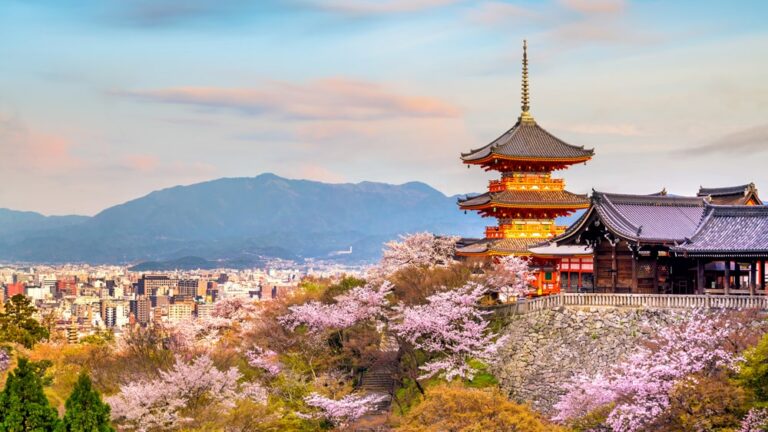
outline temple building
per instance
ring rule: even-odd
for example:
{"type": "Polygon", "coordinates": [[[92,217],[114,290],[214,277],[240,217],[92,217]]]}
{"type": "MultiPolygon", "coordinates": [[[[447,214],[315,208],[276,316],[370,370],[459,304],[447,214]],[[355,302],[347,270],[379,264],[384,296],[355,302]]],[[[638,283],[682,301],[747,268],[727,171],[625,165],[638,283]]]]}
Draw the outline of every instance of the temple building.
{"type": "Polygon", "coordinates": [[[594,255],[594,292],[664,294],[739,294],[746,295],[765,294],[768,253],[768,207],[762,205],[752,184],[748,187],[701,189],[697,197],[670,196],[666,194],[632,195],[593,192],[589,209],[564,233],[553,240],[547,247],[577,247],[594,255]],[[734,201],[737,205],[718,205],[718,199],[729,203],[734,201]]]}
{"type": "Polygon", "coordinates": [[[706,188],[700,187],[697,196],[702,197],[709,197],[712,204],[721,205],[763,205],[757,194],[757,190],[754,182],[749,184],[731,187],[711,188],[706,188]]]}
{"type": "MultiPolygon", "coordinates": [[[[497,225],[486,227],[484,239],[464,244],[457,250],[457,254],[470,260],[487,260],[497,256],[511,255],[530,256],[529,247],[555,237],[564,232],[567,227],[555,225],[555,218],[570,215],[575,211],[589,207],[589,197],[566,191],[563,178],[553,178],[552,173],[578,163],[585,163],[593,157],[594,150],[571,145],[552,135],[539,125],[530,112],[527,47],[524,41],[523,50],[522,83],[522,112],[513,127],[485,146],[460,155],[464,164],[481,166],[485,171],[496,171],[500,173],[500,180],[491,180],[486,193],[459,200],[459,207],[464,210],[476,211],[484,217],[497,218],[497,225]]],[[[542,257],[532,262],[538,272],[537,290],[540,295],[559,289],[558,272],[554,261],[542,257]]],[[[591,261],[590,255],[585,255],[585,260],[591,261]]]]}

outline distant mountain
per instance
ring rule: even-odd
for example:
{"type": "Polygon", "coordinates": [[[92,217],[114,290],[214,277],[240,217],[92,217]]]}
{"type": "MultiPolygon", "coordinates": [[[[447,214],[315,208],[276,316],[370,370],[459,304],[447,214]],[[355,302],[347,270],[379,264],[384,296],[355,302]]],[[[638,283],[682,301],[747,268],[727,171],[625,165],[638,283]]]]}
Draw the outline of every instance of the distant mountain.
{"type": "Polygon", "coordinates": [[[458,211],[455,197],[448,197],[426,184],[415,182],[398,185],[369,182],[350,184],[330,184],[305,180],[289,180],[270,173],[251,178],[225,178],[187,186],[179,186],[154,192],[140,198],[107,209],[91,218],[74,216],[38,219],[38,224],[32,215],[26,223],[0,221],[0,261],[126,263],[149,261],[171,261],[184,257],[198,257],[204,261],[248,264],[266,256],[290,258],[312,257],[359,261],[375,259],[380,254],[382,243],[405,233],[421,231],[464,236],[480,236],[486,224],[479,216],[458,211]],[[336,251],[350,249],[352,254],[332,255],[336,251]]]}
{"type": "Polygon", "coordinates": [[[65,216],[45,216],[39,213],[27,211],[17,211],[4,208],[0,208],[0,236],[6,236],[37,231],[74,225],[81,223],[89,219],[89,217],[73,215],[65,216]]]}

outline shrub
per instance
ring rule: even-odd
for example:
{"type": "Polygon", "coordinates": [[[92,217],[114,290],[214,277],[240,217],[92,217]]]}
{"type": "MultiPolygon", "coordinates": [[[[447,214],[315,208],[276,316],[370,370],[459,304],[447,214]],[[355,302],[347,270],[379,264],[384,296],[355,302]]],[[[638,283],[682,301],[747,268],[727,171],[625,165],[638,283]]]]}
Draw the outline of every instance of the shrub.
{"type": "Polygon", "coordinates": [[[436,386],[429,389],[424,400],[404,417],[403,422],[396,430],[402,432],[460,431],[464,432],[479,431],[502,431],[537,432],[562,431],[560,427],[547,422],[527,407],[511,402],[497,389],[473,389],[454,384],[436,386]]]}

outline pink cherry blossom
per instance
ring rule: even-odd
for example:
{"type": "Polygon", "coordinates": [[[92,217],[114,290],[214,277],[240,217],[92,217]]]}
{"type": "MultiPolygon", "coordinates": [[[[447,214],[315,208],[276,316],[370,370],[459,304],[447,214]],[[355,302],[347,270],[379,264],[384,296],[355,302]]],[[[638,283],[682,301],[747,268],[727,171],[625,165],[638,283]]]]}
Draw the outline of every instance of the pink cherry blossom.
{"type": "Polygon", "coordinates": [[[615,402],[605,424],[617,432],[633,432],[645,429],[669,407],[669,391],[681,380],[693,373],[710,372],[722,367],[730,367],[734,362],[734,354],[723,347],[723,341],[740,328],[734,323],[729,325],[719,316],[696,310],[683,317],[679,324],[660,329],[652,341],[653,348],[641,347],[613,369],[605,373],[580,375],[564,387],[567,391],[555,406],[557,413],[553,420],[566,421],[579,417],[600,406],[615,402]]]}
{"type": "Polygon", "coordinates": [[[318,408],[322,411],[321,415],[337,426],[344,426],[356,420],[375,409],[377,404],[387,399],[388,395],[376,394],[353,394],[346,396],[339,400],[327,398],[317,393],[312,393],[304,399],[307,405],[318,408]]]}
{"type": "Polygon", "coordinates": [[[493,269],[489,271],[485,283],[489,290],[498,293],[501,301],[505,302],[518,297],[526,295],[530,290],[531,283],[536,279],[530,269],[528,259],[522,257],[512,256],[500,257],[498,263],[494,265],[493,269]]]}
{"type": "Polygon", "coordinates": [[[289,313],[279,318],[279,322],[286,327],[293,330],[300,325],[306,325],[310,331],[316,332],[331,329],[343,329],[362,321],[372,319],[382,313],[383,309],[388,303],[386,297],[390,292],[393,286],[388,281],[379,285],[369,284],[362,287],[356,287],[345,294],[335,297],[335,303],[327,304],[315,301],[289,307],[289,313]]]}
{"type": "Polygon", "coordinates": [[[748,413],[746,417],[742,421],[740,427],[739,432],[764,432],[768,431],[768,409],[762,408],[753,408],[748,413]]]}
{"type": "Polygon", "coordinates": [[[262,369],[272,376],[276,376],[281,372],[282,368],[278,360],[278,354],[273,351],[264,349],[259,347],[255,347],[246,353],[246,358],[251,366],[262,369]]]}
{"type": "Polygon", "coordinates": [[[371,280],[381,280],[386,276],[410,265],[429,267],[439,265],[446,265],[454,262],[455,246],[459,238],[451,236],[443,237],[426,232],[400,236],[400,241],[392,241],[385,243],[385,247],[382,252],[382,258],[379,264],[371,268],[367,277],[371,280]]]}
{"type": "Polygon", "coordinates": [[[429,361],[420,367],[425,373],[421,378],[427,378],[440,373],[450,380],[456,377],[473,378],[474,370],[467,364],[468,360],[477,359],[486,362],[493,362],[497,351],[507,338],[498,338],[488,327],[489,322],[484,319],[485,313],[478,308],[478,301],[486,292],[486,288],[477,284],[471,283],[462,288],[434,294],[427,298],[427,304],[412,306],[399,306],[395,308],[399,315],[391,327],[397,335],[417,348],[438,356],[433,360],[429,361]]]}
{"type": "Polygon", "coordinates": [[[185,421],[180,415],[180,411],[193,401],[205,396],[207,401],[231,407],[235,400],[245,398],[260,401],[266,401],[266,390],[256,383],[238,383],[243,378],[239,371],[234,367],[222,371],[215,367],[209,356],[205,355],[188,362],[177,360],[173,367],[167,371],[160,371],[156,379],[130,382],[121,386],[119,393],[106,399],[112,408],[112,417],[126,428],[141,431],[169,428],[185,421]]]}

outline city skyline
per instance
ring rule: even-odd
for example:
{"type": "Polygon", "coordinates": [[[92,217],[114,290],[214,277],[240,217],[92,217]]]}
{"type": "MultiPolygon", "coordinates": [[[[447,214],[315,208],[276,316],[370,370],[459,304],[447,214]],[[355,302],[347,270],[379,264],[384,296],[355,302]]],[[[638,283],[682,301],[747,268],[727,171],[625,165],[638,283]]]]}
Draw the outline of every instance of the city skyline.
{"type": "Polygon", "coordinates": [[[130,2],[7,2],[0,6],[0,57],[6,59],[0,82],[0,180],[13,186],[0,189],[0,207],[54,214],[89,214],[163,188],[224,177],[248,177],[271,171],[282,176],[333,182],[378,181],[392,183],[423,181],[450,195],[482,190],[491,176],[477,169],[468,170],[459,162],[459,153],[488,143],[513,124],[520,111],[520,43],[529,39],[532,114],[543,127],[572,144],[595,148],[595,159],[568,172],[570,189],[584,194],[591,189],[647,194],[665,187],[672,193],[693,195],[699,186],[720,186],[755,182],[760,189],[768,187],[764,166],[768,127],[765,117],[768,100],[768,62],[758,54],[768,49],[768,35],[761,27],[762,3],[718,4],[566,0],[546,2],[456,1],[447,0],[371,1],[218,2],[165,0],[130,2]]]}

